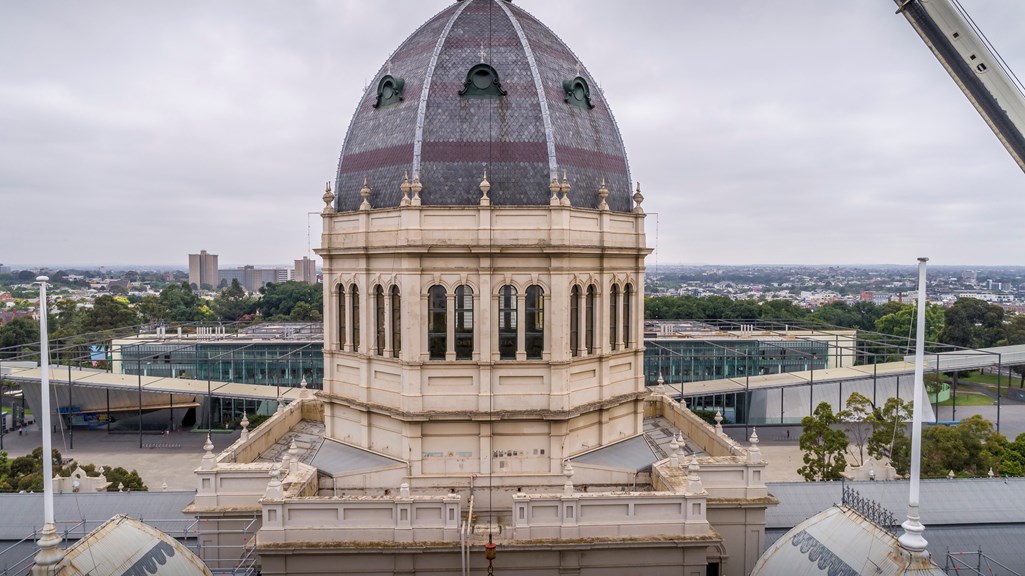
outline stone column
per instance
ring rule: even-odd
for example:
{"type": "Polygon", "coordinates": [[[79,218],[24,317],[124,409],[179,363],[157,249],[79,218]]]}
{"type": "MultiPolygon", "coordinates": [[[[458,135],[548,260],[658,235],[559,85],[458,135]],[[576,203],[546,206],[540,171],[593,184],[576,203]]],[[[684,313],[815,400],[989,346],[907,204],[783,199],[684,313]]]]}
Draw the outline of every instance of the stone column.
{"type": "Polygon", "coordinates": [[[515,312],[515,317],[517,334],[516,347],[516,359],[521,361],[526,359],[525,344],[525,328],[526,310],[525,306],[526,296],[526,290],[517,291],[516,301],[517,305],[515,312]]]}
{"type": "Polygon", "coordinates": [[[455,360],[456,355],[455,350],[455,292],[454,291],[446,291],[446,360],[450,361],[455,360]]]}

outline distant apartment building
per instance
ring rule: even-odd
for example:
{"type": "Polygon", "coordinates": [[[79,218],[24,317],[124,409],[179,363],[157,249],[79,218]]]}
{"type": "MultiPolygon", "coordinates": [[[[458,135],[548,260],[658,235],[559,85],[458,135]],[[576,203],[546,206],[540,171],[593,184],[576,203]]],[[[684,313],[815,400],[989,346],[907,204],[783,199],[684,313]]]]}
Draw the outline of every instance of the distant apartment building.
{"type": "Polygon", "coordinates": [[[189,284],[198,289],[206,285],[212,287],[216,287],[219,281],[218,272],[218,256],[215,254],[209,254],[206,250],[202,250],[199,254],[189,254],[189,284]]]}
{"type": "Polygon", "coordinates": [[[298,282],[305,282],[309,284],[315,284],[317,281],[316,260],[312,260],[306,257],[294,261],[294,280],[298,282]]]}
{"type": "Polygon", "coordinates": [[[233,269],[222,269],[218,271],[218,285],[230,285],[233,280],[237,280],[244,289],[250,292],[255,292],[268,283],[277,283],[289,281],[289,270],[282,268],[257,268],[251,264],[233,269]]]}

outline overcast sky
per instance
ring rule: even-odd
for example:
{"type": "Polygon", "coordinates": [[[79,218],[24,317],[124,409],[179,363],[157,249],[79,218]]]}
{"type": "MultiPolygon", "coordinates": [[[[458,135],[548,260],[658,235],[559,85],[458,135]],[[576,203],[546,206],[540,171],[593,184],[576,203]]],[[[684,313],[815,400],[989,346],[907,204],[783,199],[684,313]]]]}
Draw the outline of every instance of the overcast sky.
{"type": "MultiPolygon", "coordinates": [[[[890,0],[811,0],[710,2],[693,0],[516,0],[561,35],[602,86],[623,133],[634,178],[641,181],[649,214],[648,239],[660,263],[767,264],[909,264],[924,254],[938,264],[1025,265],[1025,177],[890,0]]],[[[206,1],[0,2],[0,263],[19,265],[154,264],[187,267],[187,254],[204,249],[220,255],[220,265],[288,263],[308,253],[308,224],[316,248],[320,227],[322,185],[333,178],[345,130],[364,87],[395,47],[426,19],[449,4],[443,0],[206,1]]],[[[961,0],[1019,77],[1025,75],[1025,3],[1020,0],[961,0]]]]}

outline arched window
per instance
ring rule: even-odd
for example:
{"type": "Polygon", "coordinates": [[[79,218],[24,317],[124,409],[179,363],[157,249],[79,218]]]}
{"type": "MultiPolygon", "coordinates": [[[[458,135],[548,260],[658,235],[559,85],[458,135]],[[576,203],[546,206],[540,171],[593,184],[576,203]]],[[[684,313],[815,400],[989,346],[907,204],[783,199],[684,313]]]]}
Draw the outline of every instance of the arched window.
{"type": "Polygon", "coordinates": [[[578,356],[580,348],[580,328],[579,324],[580,318],[580,309],[581,291],[579,286],[573,286],[571,291],[570,308],[570,316],[569,321],[570,329],[569,342],[571,350],[571,356],[578,356]]]}
{"type": "Polygon", "coordinates": [[[631,284],[625,284],[623,294],[623,338],[624,348],[631,348],[632,306],[632,302],[633,292],[631,284]]]}
{"type": "Polygon", "coordinates": [[[346,332],[346,324],[345,320],[346,316],[345,305],[345,291],[343,285],[338,285],[336,296],[337,308],[337,331],[338,345],[340,350],[345,350],[346,332]]]}
{"type": "Polygon", "coordinates": [[[391,324],[392,352],[392,356],[396,358],[400,357],[401,347],[401,306],[400,291],[397,285],[391,288],[391,316],[390,320],[391,324]]]}
{"type": "Polygon", "coordinates": [[[610,311],[609,325],[610,329],[610,344],[612,350],[617,350],[619,343],[618,338],[619,286],[615,284],[611,286],[609,295],[610,311]]]}
{"type": "Polygon", "coordinates": [[[429,359],[434,360],[445,360],[447,350],[447,292],[443,286],[435,285],[430,288],[428,295],[428,343],[429,359]]]}
{"type": "Polygon", "coordinates": [[[501,288],[499,294],[499,351],[501,359],[515,359],[516,355],[517,325],[517,289],[509,284],[501,288]]]}
{"type": "Polygon", "coordinates": [[[525,306],[525,346],[527,359],[542,359],[544,347],[544,293],[542,287],[534,285],[527,288],[525,306]]]}
{"type": "Polygon", "coordinates": [[[595,318],[596,290],[594,284],[587,288],[586,298],[585,321],[585,347],[588,355],[593,354],[595,345],[595,318]]]}
{"type": "Polygon", "coordinates": [[[386,329],[385,320],[386,322],[385,309],[385,299],[383,286],[379,285],[375,287],[374,299],[375,321],[375,353],[380,356],[384,355],[386,329]]]}
{"type": "Polygon", "coordinates": [[[474,337],[473,333],[474,321],[473,289],[466,285],[460,285],[455,292],[455,328],[454,332],[456,360],[471,360],[474,349],[474,337]]]}
{"type": "Polygon", "coordinates": [[[356,284],[352,284],[350,292],[350,327],[351,331],[350,340],[352,344],[352,348],[353,352],[360,352],[360,299],[359,290],[356,284]]]}

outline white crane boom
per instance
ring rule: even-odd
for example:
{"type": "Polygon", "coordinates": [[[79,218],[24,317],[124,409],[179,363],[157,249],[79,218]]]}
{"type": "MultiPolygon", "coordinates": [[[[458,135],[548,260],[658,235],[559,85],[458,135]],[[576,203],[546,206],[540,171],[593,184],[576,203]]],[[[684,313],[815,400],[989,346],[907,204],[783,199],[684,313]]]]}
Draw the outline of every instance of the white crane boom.
{"type": "Polygon", "coordinates": [[[956,0],[895,0],[899,13],[903,14],[993,131],[1023,171],[1025,171],[1025,98],[1021,85],[984,38],[956,0]]]}

